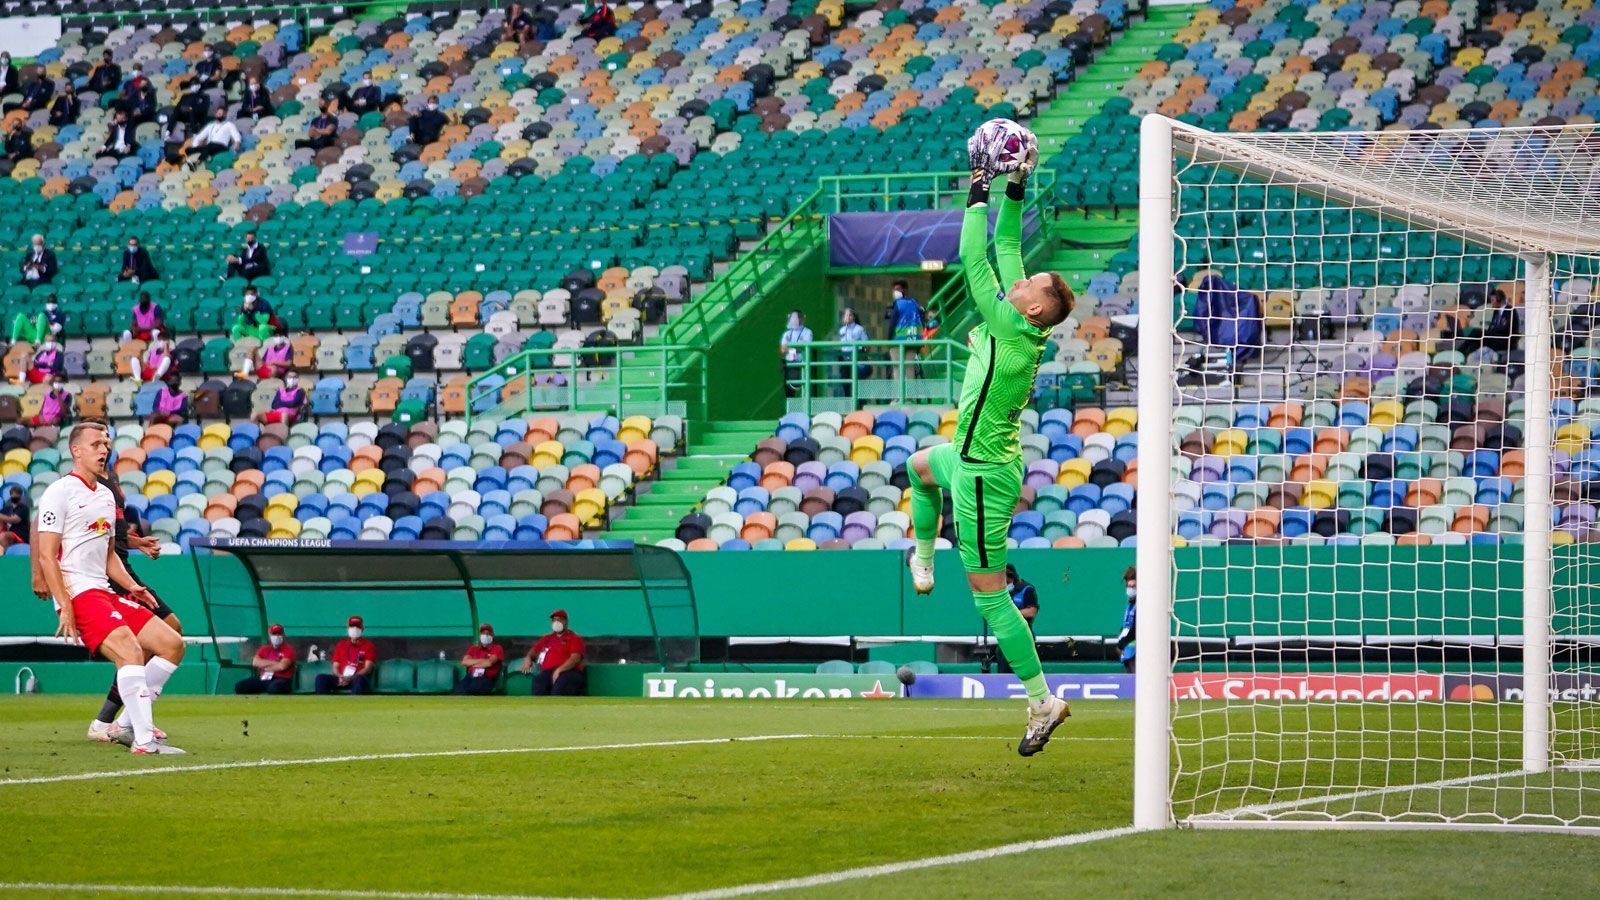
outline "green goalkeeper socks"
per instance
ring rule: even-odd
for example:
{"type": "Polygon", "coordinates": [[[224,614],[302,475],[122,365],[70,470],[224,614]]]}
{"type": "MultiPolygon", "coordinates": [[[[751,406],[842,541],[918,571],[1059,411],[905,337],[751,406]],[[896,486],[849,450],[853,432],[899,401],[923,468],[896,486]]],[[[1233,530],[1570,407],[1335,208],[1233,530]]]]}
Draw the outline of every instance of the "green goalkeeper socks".
{"type": "Polygon", "coordinates": [[[937,539],[942,508],[942,489],[937,486],[925,486],[919,477],[912,477],[911,482],[911,517],[916,540],[915,556],[919,561],[926,562],[933,560],[935,543],[937,539]]]}
{"type": "Polygon", "coordinates": [[[1045,699],[1049,693],[1031,630],[1011,599],[1009,592],[1001,591],[974,593],[975,604],[986,621],[1001,651],[1026,690],[1030,701],[1036,703],[1045,699]]]}

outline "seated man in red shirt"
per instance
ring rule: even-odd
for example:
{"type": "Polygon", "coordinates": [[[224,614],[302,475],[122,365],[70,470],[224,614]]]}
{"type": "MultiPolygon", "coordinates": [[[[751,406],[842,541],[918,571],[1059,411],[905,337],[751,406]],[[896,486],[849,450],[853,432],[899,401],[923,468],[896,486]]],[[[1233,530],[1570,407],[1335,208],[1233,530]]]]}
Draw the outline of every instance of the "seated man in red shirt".
{"type": "Polygon", "coordinates": [[[487,695],[492,693],[497,685],[505,657],[504,648],[496,642],[492,625],[485,623],[480,626],[478,643],[468,649],[461,663],[467,670],[467,676],[453,689],[456,695],[487,695]]]}
{"type": "Polygon", "coordinates": [[[556,610],[551,615],[551,631],[536,642],[523,661],[521,671],[528,674],[537,662],[539,670],[533,680],[531,693],[535,696],[559,695],[564,696],[581,696],[587,691],[584,658],[585,644],[582,638],[568,629],[568,618],[565,610],[556,610]]]}
{"type": "Polygon", "coordinates": [[[333,673],[318,674],[315,681],[315,693],[327,694],[347,689],[353,694],[367,694],[372,692],[372,683],[375,679],[375,667],[378,657],[375,645],[363,636],[363,619],[359,616],[351,616],[348,620],[348,637],[336,644],[332,657],[333,673]]]}
{"type": "Polygon", "coordinates": [[[285,642],[285,632],[282,624],[272,624],[269,630],[269,643],[260,647],[252,661],[252,667],[256,670],[254,675],[240,680],[235,685],[235,694],[288,694],[292,692],[296,655],[294,648],[285,642]]]}

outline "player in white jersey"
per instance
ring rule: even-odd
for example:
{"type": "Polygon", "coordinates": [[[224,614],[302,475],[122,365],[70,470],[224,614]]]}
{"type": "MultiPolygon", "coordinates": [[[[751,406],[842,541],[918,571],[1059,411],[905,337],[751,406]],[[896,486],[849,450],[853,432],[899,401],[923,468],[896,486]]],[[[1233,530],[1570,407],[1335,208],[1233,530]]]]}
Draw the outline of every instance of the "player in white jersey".
{"type": "Polygon", "coordinates": [[[155,739],[152,704],[184,656],[184,643],[169,625],[151,614],[156,599],[128,571],[112,547],[117,512],[112,492],[97,480],[104,475],[111,448],[109,432],[103,424],[83,422],[74,426],[68,436],[74,470],[48,487],[39,500],[34,551],[40,555],[45,582],[58,607],[59,625],[56,634],[83,644],[115,665],[117,682],[131,718],[135,738],[130,751],[136,754],[169,754],[185,752],[155,739]],[[122,587],[126,597],[113,593],[112,582],[122,587]]]}

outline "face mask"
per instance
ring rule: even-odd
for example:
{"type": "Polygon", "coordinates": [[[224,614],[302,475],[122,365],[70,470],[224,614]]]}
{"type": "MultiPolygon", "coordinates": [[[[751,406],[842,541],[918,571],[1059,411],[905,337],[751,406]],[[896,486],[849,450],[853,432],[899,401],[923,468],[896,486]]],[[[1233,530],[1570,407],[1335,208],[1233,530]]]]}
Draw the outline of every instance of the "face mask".
{"type": "Polygon", "coordinates": [[[284,638],[280,635],[270,635],[270,642],[273,647],[278,647],[282,645],[284,638]]]}
{"type": "Polygon", "coordinates": [[[139,246],[136,244],[129,244],[127,248],[131,251],[136,250],[139,246]]]}
{"type": "Polygon", "coordinates": [[[293,378],[289,378],[285,380],[285,385],[286,389],[292,390],[297,387],[297,380],[293,378]]]}
{"type": "Polygon", "coordinates": [[[64,389],[64,384],[60,383],[56,383],[52,385],[54,391],[59,392],[64,389]]]}
{"type": "Polygon", "coordinates": [[[33,244],[33,248],[36,252],[38,251],[42,251],[44,246],[41,242],[33,244]]]}
{"type": "Polygon", "coordinates": [[[367,86],[372,85],[373,81],[370,77],[366,78],[363,78],[363,84],[367,86]]]}
{"type": "Polygon", "coordinates": [[[259,83],[255,82],[251,82],[248,87],[252,90],[255,90],[259,88],[259,83]]]}
{"type": "Polygon", "coordinates": [[[57,304],[54,302],[47,302],[46,307],[49,310],[54,310],[57,308],[57,304]]]}
{"type": "Polygon", "coordinates": [[[1128,599],[1134,599],[1136,596],[1136,588],[1132,586],[1126,587],[1126,595],[1128,599]]]}
{"type": "Polygon", "coordinates": [[[895,300],[903,299],[904,295],[902,291],[898,290],[893,290],[893,296],[895,300]]]}
{"type": "Polygon", "coordinates": [[[427,108],[431,111],[435,111],[439,108],[437,103],[429,103],[427,108]]]}
{"type": "Polygon", "coordinates": [[[790,316],[788,323],[788,327],[792,329],[797,329],[801,327],[801,320],[799,316],[790,316]]]}
{"type": "Polygon", "coordinates": [[[359,639],[363,633],[361,628],[357,627],[351,627],[347,629],[348,637],[352,640],[359,639]]]}
{"type": "Polygon", "coordinates": [[[493,643],[493,636],[489,634],[485,633],[480,635],[479,640],[480,645],[487,647],[493,643]]]}
{"type": "Polygon", "coordinates": [[[560,620],[551,620],[551,626],[552,632],[558,634],[563,632],[566,627],[566,623],[560,620]]]}

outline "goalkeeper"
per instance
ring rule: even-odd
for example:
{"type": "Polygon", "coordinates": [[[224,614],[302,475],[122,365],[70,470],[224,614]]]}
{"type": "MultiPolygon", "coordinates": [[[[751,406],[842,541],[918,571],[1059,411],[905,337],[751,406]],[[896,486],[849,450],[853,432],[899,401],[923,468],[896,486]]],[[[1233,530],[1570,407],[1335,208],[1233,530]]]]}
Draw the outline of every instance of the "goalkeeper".
{"type": "Polygon", "coordinates": [[[934,589],[933,549],[940,527],[943,488],[952,492],[958,547],[978,609],[1029,696],[1028,724],[1017,751],[1026,758],[1040,751],[1069,712],[1066,702],[1049,694],[1030,628],[1012,601],[1006,584],[1007,537],[1023,478],[1019,431],[1021,410],[1028,403],[1048,334],[1073,311],[1074,295],[1058,274],[1025,275],[1021,255],[1022,204],[1027,179],[1037,163],[1037,146],[1030,133],[1025,157],[1008,178],[993,239],[999,278],[989,264],[987,246],[989,185],[997,167],[993,151],[977,138],[969,142],[971,184],[958,247],[970,291],[984,320],[967,337],[971,352],[960,394],[958,424],[953,442],[918,451],[910,458],[912,519],[917,543],[908,563],[916,592],[926,594],[934,589]]]}

